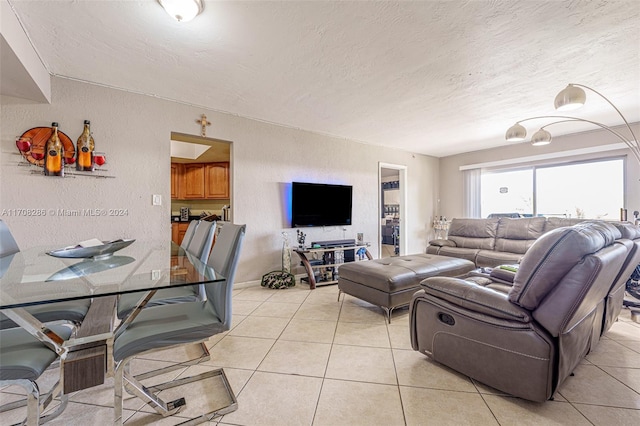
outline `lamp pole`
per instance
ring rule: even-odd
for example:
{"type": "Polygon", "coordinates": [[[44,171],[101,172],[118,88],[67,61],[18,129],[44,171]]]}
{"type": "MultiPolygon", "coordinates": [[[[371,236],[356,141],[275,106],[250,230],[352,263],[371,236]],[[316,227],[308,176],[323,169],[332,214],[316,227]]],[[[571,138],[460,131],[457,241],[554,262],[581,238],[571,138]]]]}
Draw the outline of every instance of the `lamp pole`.
{"type": "MultiPolygon", "coordinates": [[[[616,136],[626,144],[640,165],[640,148],[638,148],[636,140],[630,141],[623,136],[622,134],[608,126],[594,121],[576,117],[555,115],[553,116],[539,116],[527,118],[519,121],[515,124],[519,124],[523,122],[540,119],[555,119],[560,118],[560,120],[545,124],[540,128],[542,129],[548,126],[565,122],[572,122],[577,121],[586,122],[597,126],[611,133],[616,136]]],[[[634,137],[633,133],[628,123],[627,126],[634,137]]]]}

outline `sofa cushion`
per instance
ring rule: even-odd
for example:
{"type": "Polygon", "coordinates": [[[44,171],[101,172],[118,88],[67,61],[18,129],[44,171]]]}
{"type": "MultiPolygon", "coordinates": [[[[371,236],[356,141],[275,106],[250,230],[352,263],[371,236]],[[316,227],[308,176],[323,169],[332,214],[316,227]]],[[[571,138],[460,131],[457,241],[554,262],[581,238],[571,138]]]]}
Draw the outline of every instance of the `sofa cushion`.
{"type": "Polygon", "coordinates": [[[544,232],[546,220],[544,217],[533,217],[531,218],[520,218],[516,219],[508,218],[500,218],[498,225],[496,237],[496,241],[494,250],[504,252],[524,254],[530,248],[534,241],[540,237],[544,232]]]}
{"type": "Polygon", "coordinates": [[[612,224],[621,232],[622,238],[633,240],[640,239],[640,225],[634,225],[628,222],[616,222],[612,224]]]}
{"type": "Polygon", "coordinates": [[[495,267],[500,265],[507,264],[519,263],[524,255],[519,253],[513,253],[500,251],[484,250],[480,250],[476,256],[475,262],[477,267],[495,267]]]}
{"type": "Polygon", "coordinates": [[[476,259],[477,255],[480,250],[471,248],[447,247],[440,247],[437,253],[438,255],[452,257],[469,260],[470,261],[476,263],[476,259]]]}
{"type": "Polygon", "coordinates": [[[495,240],[499,219],[453,219],[450,225],[448,233],[448,239],[454,242],[458,248],[467,248],[474,249],[493,250],[495,245],[495,240]]]}
{"type": "Polygon", "coordinates": [[[534,310],[554,286],[577,264],[586,256],[594,253],[606,246],[610,245],[621,236],[620,231],[614,226],[605,222],[585,222],[574,226],[555,229],[541,236],[532,246],[522,259],[519,269],[514,281],[514,285],[509,295],[509,300],[527,309],[534,310]]]}
{"type": "Polygon", "coordinates": [[[546,219],[544,231],[545,233],[557,228],[571,226],[575,225],[582,222],[586,221],[586,219],[568,218],[548,217],[546,219]]]}

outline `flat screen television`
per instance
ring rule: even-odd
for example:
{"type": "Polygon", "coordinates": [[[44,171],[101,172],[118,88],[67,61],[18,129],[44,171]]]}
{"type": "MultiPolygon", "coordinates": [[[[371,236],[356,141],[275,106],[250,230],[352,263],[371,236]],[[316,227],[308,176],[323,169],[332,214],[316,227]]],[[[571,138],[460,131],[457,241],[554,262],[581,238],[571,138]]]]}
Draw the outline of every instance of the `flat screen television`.
{"type": "Polygon", "coordinates": [[[345,185],[323,184],[292,182],[292,227],[326,226],[351,225],[352,215],[352,186],[345,185]]]}

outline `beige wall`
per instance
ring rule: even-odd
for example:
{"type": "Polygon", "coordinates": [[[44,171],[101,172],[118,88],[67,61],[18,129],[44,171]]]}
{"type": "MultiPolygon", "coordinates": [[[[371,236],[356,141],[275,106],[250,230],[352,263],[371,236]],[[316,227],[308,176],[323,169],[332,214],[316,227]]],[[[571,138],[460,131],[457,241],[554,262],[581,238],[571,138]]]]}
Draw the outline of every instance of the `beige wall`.
{"type": "MultiPolygon", "coordinates": [[[[535,147],[528,143],[519,143],[499,148],[472,152],[440,158],[440,200],[438,214],[448,217],[461,217],[463,213],[462,172],[458,169],[461,166],[506,160],[510,160],[519,165],[529,164],[575,161],[614,156],[627,155],[626,166],[626,195],[625,206],[628,210],[628,219],[632,218],[631,213],[635,210],[640,210],[640,165],[631,154],[628,149],[623,149],[544,160],[536,162],[528,161],[524,163],[517,162],[521,158],[545,154],[560,154],[568,151],[620,143],[619,139],[604,130],[593,131],[570,135],[554,137],[553,142],[549,145],[542,147],[535,147]]],[[[640,136],[640,123],[631,125],[635,134],[640,136]]],[[[617,127],[618,132],[629,134],[625,127],[617,127]]]]}
{"type": "Polygon", "coordinates": [[[408,233],[409,253],[423,252],[429,236],[429,225],[435,212],[436,189],[438,185],[438,159],[283,127],[150,97],[58,78],[52,78],[52,104],[3,104],[1,112],[0,209],[112,209],[129,209],[126,217],[27,217],[3,216],[22,248],[38,245],[66,245],[91,237],[109,239],[147,235],[170,239],[170,156],[169,143],[171,131],[197,135],[200,129],[194,121],[204,112],[212,123],[207,133],[209,137],[232,141],[232,186],[234,223],[247,223],[247,234],[237,277],[239,282],[259,279],[266,272],[280,268],[281,232],[286,229],[295,243],[295,231],[287,228],[285,189],[292,180],[353,185],[353,225],[344,227],[307,228],[307,241],[350,238],[363,231],[366,241],[372,242],[371,253],[377,258],[379,231],[378,207],[379,201],[378,165],[380,161],[408,166],[408,233]],[[116,179],[97,179],[85,177],[57,179],[30,174],[28,167],[20,167],[14,138],[28,129],[58,121],[61,129],[75,141],[80,133],[83,119],[90,119],[98,150],[106,152],[109,172],[116,179]],[[159,207],[151,205],[151,194],[162,194],[164,204],[159,207]]]}

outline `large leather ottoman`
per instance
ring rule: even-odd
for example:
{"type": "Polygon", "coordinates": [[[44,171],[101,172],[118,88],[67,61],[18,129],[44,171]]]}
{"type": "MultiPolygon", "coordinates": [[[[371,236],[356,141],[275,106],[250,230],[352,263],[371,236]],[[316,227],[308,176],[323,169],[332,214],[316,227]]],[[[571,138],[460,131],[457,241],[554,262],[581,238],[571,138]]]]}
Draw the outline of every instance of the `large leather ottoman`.
{"type": "Polygon", "coordinates": [[[410,255],[343,264],[339,269],[338,287],[340,291],[381,307],[384,311],[390,324],[391,312],[398,307],[408,305],[412,298],[413,293],[420,289],[420,282],[427,278],[436,276],[455,277],[464,275],[475,268],[474,263],[468,260],[430,254],[416,254],[410,255]]]}

